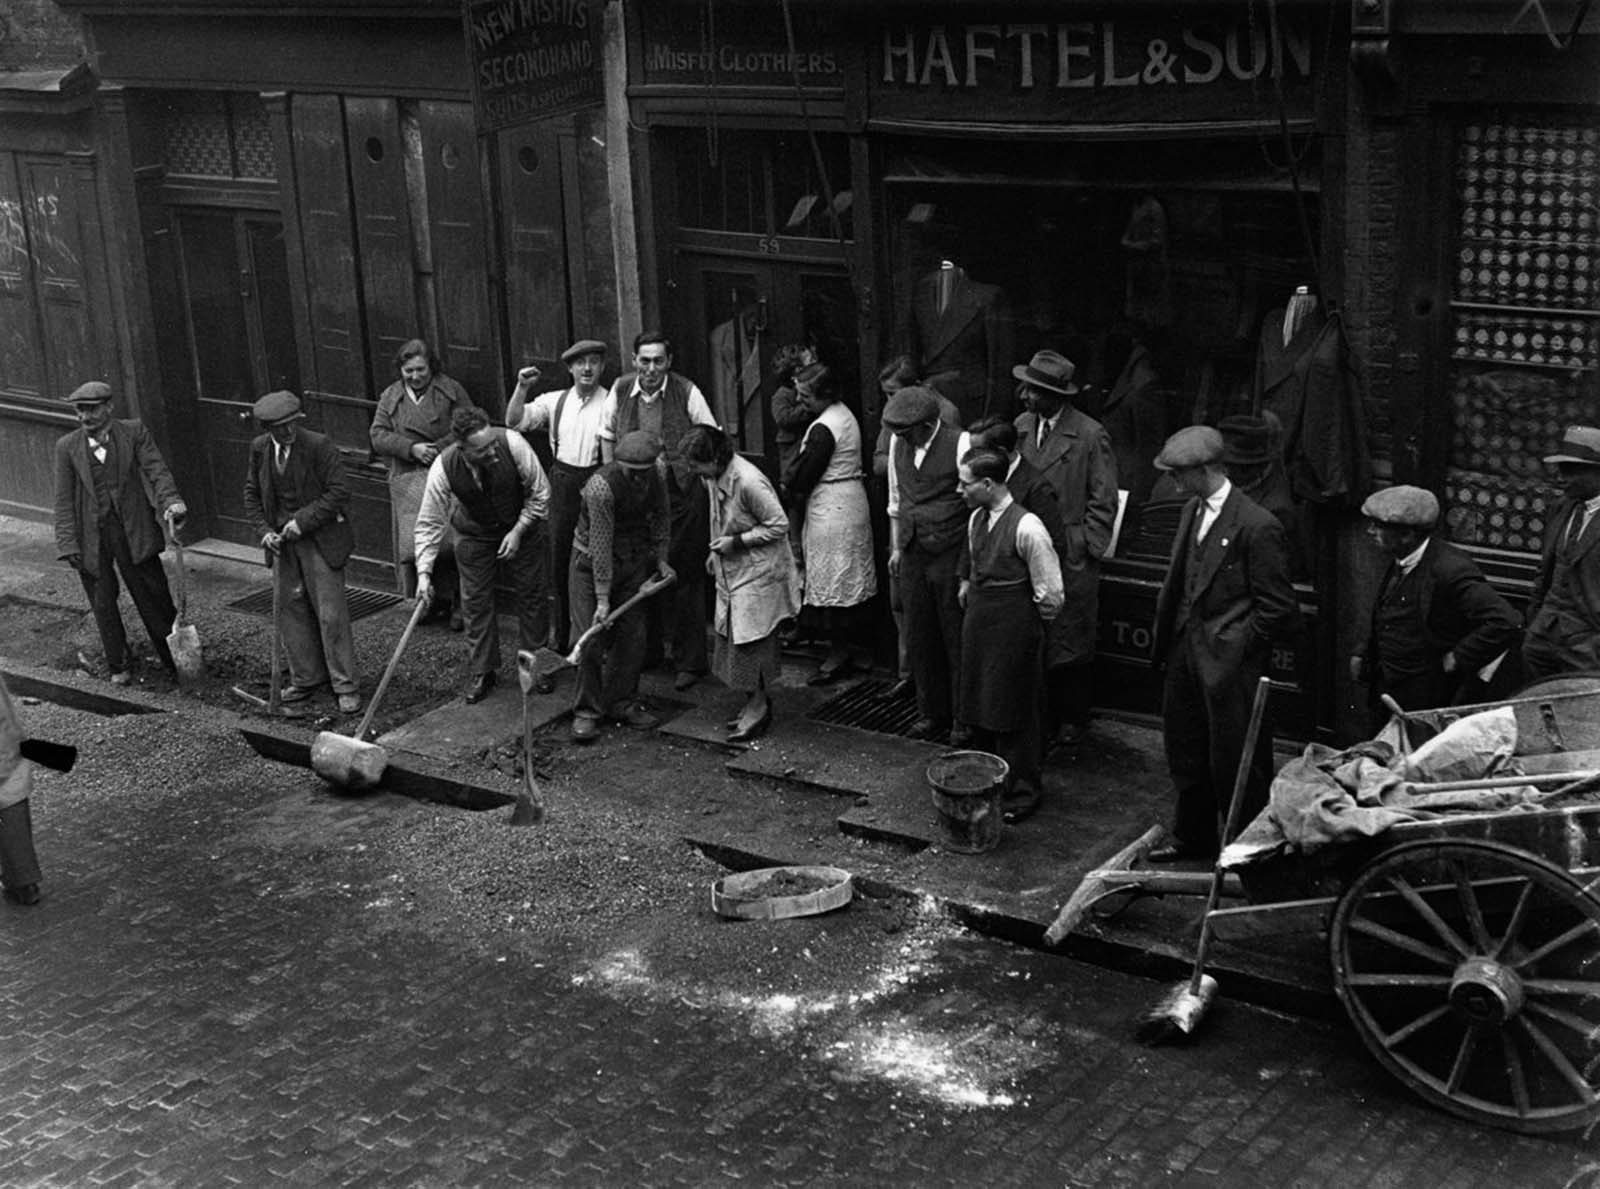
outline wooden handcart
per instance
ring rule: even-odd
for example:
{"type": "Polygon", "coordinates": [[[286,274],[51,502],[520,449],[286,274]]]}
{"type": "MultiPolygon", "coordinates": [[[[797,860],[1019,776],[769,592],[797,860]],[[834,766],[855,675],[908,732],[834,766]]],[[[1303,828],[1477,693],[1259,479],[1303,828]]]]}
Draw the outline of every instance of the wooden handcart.
{"type": "MultiPolygon", "coordinates": [[[[1600,679],[1578,687],[1528,692],[1509,702],[1519,717],[1522,763],[1551,798],[1535,808],[1463,814],[1397,824],[1379,836],[1296,856],[1277,856],[1234,869],[1245,904],[1217,909],[1206,918],[1218,938],[1239,940],[1312,931],[1325,937],[1333,986],[1359,1036],[1377,1061],[1428,1102],[1474,1121],[1528,1133],[1584,1128],[1600,1119],[1600,804],[1590,772],[1600,768],[1594,733],[1600,729],[1600,679]],[[1590,744],[1581,751],[1566,747],[1575,740],[1590,744]]],[[[1143,893],[1197,892],[1210,874],[1153,872],[1134,866],[1154,831],[1086,880],[1051,930],[1055,941],[1089,912],[1143,893]]],[[[1427,731],[1476,708],[1406,714],[1407,725],[1427,731]]]]}

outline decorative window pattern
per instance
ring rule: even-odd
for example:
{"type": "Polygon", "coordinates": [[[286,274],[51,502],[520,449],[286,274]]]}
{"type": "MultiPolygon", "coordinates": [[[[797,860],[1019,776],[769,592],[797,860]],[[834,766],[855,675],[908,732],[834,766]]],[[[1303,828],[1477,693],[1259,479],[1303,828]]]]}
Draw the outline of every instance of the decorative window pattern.
{"type": "Polygon", "coordinates": [[[1454,317],[1451,381],[1453,437],[1447,488],[1449,526],[1456,541],[1530,554],[1540,551],[1546,511],[1560,496],[1542,457],[1553,452],[1566,424],[1600,422],[1600,164],[1600,134],[1589,114],[1502,110],[1460,126],[1456,148],[1455,183],[1458,216],[1452,308],[1454,317]]]}
{"type": "Polygon", "coordinates": [[[265,105],[257,94],[210,92],[174,92],[163,95],[163,122],[164,158],[169,174],[195,177],[273,179],[276,175],[275,155],[265,105]]]}

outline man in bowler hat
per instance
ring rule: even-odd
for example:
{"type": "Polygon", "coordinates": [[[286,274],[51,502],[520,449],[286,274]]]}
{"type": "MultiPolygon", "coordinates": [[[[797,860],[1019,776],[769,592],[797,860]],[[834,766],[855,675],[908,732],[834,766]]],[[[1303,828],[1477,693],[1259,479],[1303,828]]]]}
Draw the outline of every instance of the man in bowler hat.
{"type": "Polygon", "coordinates": [[[282,631],[291,682],[280,693],[286,704],[304,700],[325,683],[331,683],[341,713],[357,713],[361,703],[343,569],[354,546],[353,532],[346,516],[351,495],[338,448],[329,437],[302,428],[301,400],[289,391],[275,391],[260,398],[253,406],[254,417],[267,431],[253,440],[244,496],[247,513],[268,555],[275,560],[275,576],[282,608],[282,631]]]}
{"type": "MultiPolygon", "coordinates": [[[[1286,637],[1298,622],[1298,609],[1287,571],[1285,535],[1281,523],[1232,485],[1223,467],[1223,436],[1212,426],[1190,426],[1169,437],[1155,463],[1190,497],[1181,514],[1169,567],[1158,598],[1152,651],[1156,664],[1166,664],[1162,709],[1165,754],[1178,797],[1172,843],[1150,852],[1149,860],[1159,862],[1214,858],[1239,764],[1257,682],[1267,671],[1273,644],[1286,637]]],[[[1245,822],[1265,805],[1272,772],[1270,729],[1264,725],[1251,762],[1243,812],[1245,822]]]]}
{"type": "Polygon", "coordinates": [[[54,522],[58,556],[77,571],[92,608],[113,684],[129,684],[131,659],[119,607],[119,570],[159,659],[171,675],[176,669],[166,640],[177,614],[159,557],[166,539],[157,521],[157,513],[174,532],[185,520],[187,509],[148,429],[139,420],[113,418],[111,387],[100,381],[89,381],[67,396],[81,427],[58,439],[55,449],[55,497],[54,522]]]}
{"type": "Polygon", "coordinates": [[[1564,498],[1547,520],[1540,569],[1528,607],[1528,627],[1523,646],[1524,677],[1531,682],[1567,672],[1600,670],[1600,428],[1576,425],[1567,428],[1557,452],[1543,461],[1558,470],[1564,490],[1564,498]]]}

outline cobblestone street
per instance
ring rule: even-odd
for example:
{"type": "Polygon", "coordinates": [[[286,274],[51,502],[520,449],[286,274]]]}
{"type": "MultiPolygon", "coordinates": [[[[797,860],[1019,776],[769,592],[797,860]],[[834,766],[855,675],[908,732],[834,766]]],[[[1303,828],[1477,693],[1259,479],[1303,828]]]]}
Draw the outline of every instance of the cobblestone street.
{"type": "MultiPolygon", "coordinates": [[[[684,849],[681,902],[568,937],[468,926],[452,916],[468,871],[420,882],[401,868],[397,840],[467,814],[386,795],[360,800],[334,796],[310,773],[256,759],[230,732],[196,723],[150,728],[149,762],[119,774],[97,768],[96,744],[133,724],[37,704],[26,709],[36,731],[86,747],[77,773],[42,777],[33,803],[47,890],[40,908],[0,912],[5,1021],[0,1042],[0,1181],[8,1185],[263,1184],[875,1184],[1564,1185],[1600,1162],[1576,1141],[1525,1139],[1477,1129],[1420,1106],[1365,1058],[1350,1033],[1220,1002],[1202,1040],[1187,1049],[1144,1050],[1128,1041],[1130,1021],[1161,992],[1156,984],[984,939],[918,911],[890,925],[869,900],[812,921],[726,923],[711,914],[704,893],[717,868],[684,849]],[[775,994],[752,971],[717,974],[696,958],[697,947],[724,930],[756,930],[801,967],[842,941],[870,956],[860,969],[775,994]],[[191,735],[181,756],[167,746],[175,729],[191,735]]],[[[571,781],[555,782],[552,813],[582,814],[571,781]]],[[[506,831],[486,813],[467,825],[506,831]]]]}

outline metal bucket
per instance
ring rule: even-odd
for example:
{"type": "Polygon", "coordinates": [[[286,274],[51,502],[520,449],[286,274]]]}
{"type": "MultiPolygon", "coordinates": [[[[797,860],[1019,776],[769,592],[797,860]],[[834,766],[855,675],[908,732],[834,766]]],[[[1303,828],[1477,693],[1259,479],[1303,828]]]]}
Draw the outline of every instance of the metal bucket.
{"type": "Polygon", "coordinates": [[[946,753],[933,762],[926,771],[943,843],[948,850],[964,853],[981,853],[994,849],[1000,841],[1004,823],[1002,801],[1009,770],[1005,760],[990,753],[973,750],[946,753]]]}

